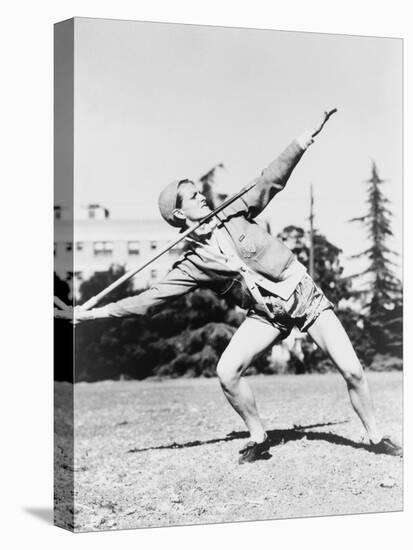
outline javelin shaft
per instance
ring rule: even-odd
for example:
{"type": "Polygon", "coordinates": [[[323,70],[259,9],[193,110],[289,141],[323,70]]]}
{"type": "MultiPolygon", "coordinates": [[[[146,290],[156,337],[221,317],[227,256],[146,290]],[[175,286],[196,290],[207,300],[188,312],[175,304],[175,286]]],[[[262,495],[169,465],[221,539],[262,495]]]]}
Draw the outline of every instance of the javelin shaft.
{"type": "Polygon", "coordinates": [[[127,272],[108,286],[95,296],[91,298],[79,307],[83,312],[93,307],[104,297],[120,285],[128,280],[146,268],[155,261],[182,241],[188,236],[197,230],[202,225],[208,222],[216,215],[239,198],[251,190],[256,185],[253,183],[248,186],[236,194],[225,201],[218,207],[198,222],[195,226],[188,228],[185,232],[180,234],[179,238],[169,244],[161,250],[154,256],[137,267],[127,272]]]}

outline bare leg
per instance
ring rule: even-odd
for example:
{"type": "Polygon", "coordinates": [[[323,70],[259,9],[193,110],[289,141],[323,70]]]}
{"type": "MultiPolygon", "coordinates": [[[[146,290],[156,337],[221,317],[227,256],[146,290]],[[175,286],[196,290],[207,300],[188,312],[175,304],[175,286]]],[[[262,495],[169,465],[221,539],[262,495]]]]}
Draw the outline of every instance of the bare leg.
{"type": "Polygon", "coordinates": [[[326,310],[320,314],[318,318],[309,329],[308,332],[316,343],[332,360],[346,381],[351,402],[354,409],[363,424],[372,443],[376,443],[380,441],[381,435],[377,427],[371,398],[367,380],[365,374],[352,345],[340,321],[332,310],[326,310]]]}
{"type": "Polygon", "coordinates": [[[266,434],[257,410],[254,396],[246,380],[242,376],[243,372],[247,369],[251,362],[271,345],[280,334],[279,330],[255,319],[247,318],[234,335],[221,357],[217,366],[217,373],[224,393],[229,402],[244,421],[247,426],[253,441],[261,442],[265,439],[266,434]]]}

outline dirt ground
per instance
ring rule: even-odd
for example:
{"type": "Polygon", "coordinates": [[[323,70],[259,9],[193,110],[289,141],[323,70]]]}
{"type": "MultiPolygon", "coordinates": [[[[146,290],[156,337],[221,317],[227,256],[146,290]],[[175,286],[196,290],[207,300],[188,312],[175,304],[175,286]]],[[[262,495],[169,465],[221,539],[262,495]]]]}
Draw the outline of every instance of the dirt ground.
{"type": "MultiPolygon", "coordinates": [[[[74,458],[75,502],[75,531],[81,531],[163,526],[371,512],[402,510],[402,458],[371,453],[363,441],[363,431],[350,406],[344,382],[337,374],[295,376],[257,376],[248,378],[256,394],[259,409],[272,440],[269,458],[250,464],[238,465],[238,451],[247,436],[241,422],[225,400],[216,379],[189,379],[83,383],[75,385],[75,437],[74,458]]],[[[392,373],[368,373],[377,416],[384,433],[402,438],[402,374],[392,373]]]]}

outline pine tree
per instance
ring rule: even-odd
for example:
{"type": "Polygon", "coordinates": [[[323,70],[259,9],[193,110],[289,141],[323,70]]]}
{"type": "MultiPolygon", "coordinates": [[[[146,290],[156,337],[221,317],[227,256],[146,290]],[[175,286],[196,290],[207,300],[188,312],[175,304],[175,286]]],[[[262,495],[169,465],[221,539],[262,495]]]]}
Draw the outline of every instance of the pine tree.
{"type": "Polygon", "coordinates": [[[390,257],[398,255],[387,246],[388,238],[393,236],[391,225],[392,213],[389,208],[390,200],[383,194],[382,187],[385,181],[379,177],[377,167],[373,160],[371,177],[367,182],[367,198],[368,210],[365,215],[354,218],[349,222],[360,222],[366,227],[369,244],[367,249],[353,256],[353,258],[365,258],[368,262],[367,268],[352,278],[356,278],[364,276],[368,277],[367,287],[358,291],[354,291],[354,296],[365,297],[365,307],[367,314],[366,323],[377,344],[377,352],[401,351],[401,284],[393,272],[394,263],[390,257]]]}

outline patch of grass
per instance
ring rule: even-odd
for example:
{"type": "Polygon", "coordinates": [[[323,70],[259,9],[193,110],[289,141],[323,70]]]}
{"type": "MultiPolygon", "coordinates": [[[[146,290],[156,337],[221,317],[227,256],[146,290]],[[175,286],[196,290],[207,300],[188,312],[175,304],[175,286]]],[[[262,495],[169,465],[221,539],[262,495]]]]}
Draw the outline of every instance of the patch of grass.
{"type": "MultiPolygon", "coordinates": [[[[345,385],[340,376],[328,374],[296,376],[250,376],[248,380],[255,392],[259,409],[272,439],[271,459],[238,466],[238,451],[248,435],[243,425],[226,401],[216,379],[189,379],[106,382],[75,385],[75,510],[76,531],[205,523],[400,510],[402,506],[402,462],[399,458],[372,454],[366,447],[361,425],[350,406],[345,385]]],[[[384,432],[400,437],[402,428],[402,377],[400,372],[368,374],[379,422],[384,432]]]]}

